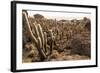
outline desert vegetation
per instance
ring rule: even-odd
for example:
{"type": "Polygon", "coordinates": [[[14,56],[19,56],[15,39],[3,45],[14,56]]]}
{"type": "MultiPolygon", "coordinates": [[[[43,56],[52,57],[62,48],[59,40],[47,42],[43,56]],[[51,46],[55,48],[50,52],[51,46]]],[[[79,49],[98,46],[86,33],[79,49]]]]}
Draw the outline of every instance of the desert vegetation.
{"type": "Polygon", "coordinates": [[[44,15],[36,14],[32,15],[34,16],[29,16],[27,11],[25,10],[23,10],[22,13],[22,20],[23,26],[22,30],[23,34],[23,46],[22,57],[22,61],[23,63],[40,62],[53,61],[76,60],[87,60],[91,59],[91,26],[91,20],[89,18],[85,17],[82,18],[84,19],[70,19],[72,20],[64,19],[59,20],[55,19],[49,19],[43,16],[44,15]]]}

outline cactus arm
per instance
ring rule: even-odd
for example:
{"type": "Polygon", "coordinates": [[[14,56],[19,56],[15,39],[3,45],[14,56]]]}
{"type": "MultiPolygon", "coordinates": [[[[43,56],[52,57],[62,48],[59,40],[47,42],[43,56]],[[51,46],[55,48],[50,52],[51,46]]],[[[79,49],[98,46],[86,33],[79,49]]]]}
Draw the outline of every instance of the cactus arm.
{"type": "Polygon", "coordinates": [[[43,49],[42,46],[42,42],[40,37],[36,38],[38,39],[38,48],[37,48],[39,52],[41,60],[44,60],[46,57],[45,52],[41,49],[43,49]]]}
{"type": "Polygon", "coordinates": [[[44,37],[45,41],[44,39],[44,44],[45,52],[47,52],[47,35],[45,31],[44,33],[44,37]]]}
{"type": "Polygon", "coordinates": [[[35,32],[35,36],[38,37],[39,37],[39,32],[38,31],[37,24],[35,23],[33,23],[33,28],[35,32]]]}
{"type": "Polygon", "coordinates": [[[31,30],[30,24],[29,23],[28,18],[25,12],[21,13],[24,15],[26,22],[28,29],[30,35],[33,41],[37,44],[37,40],[33,34],[31,30]]]}
{"type": "Polygon", "coordinates": [[[44,45],[44,36],[41,25],[40,24],[36,25],[38,26],[39,35],[41,39],[42,43],[43,52],[44,50],[45,52],[44,45]]]}
{"type": "Polygon", "coordinates": [[[51,54],[53,49],[53,34],[52,30],[48,31],[50,32],[51,41],[50,46],[50,53],[48,54],[51,54]]]}
{"type": "Polygon", "coordinates": [[[44,39],[45,37],[44,43],[45,45],[44,46],[46,54],[47,55],[50,53],[48,49],[47,48],[47,34],[48,33],[44,32],[44,39]]]}

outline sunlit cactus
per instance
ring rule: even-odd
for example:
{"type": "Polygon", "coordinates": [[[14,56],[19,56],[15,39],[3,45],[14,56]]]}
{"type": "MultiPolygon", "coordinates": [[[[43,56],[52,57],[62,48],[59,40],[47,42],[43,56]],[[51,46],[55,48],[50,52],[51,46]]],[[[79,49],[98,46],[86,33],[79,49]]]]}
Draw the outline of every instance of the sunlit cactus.
{"type": "Polygon", "coordinates": [[[21,13],[23,14],[23,16],[25,19],[27,25],[26,25],[29,33],[31,37],[32,40],[36,43],[37,43],[37,39],[36,38],[33,34],[30,26],[26,12],[21,13]]]}
{"type": "Polygon", "coordinates": [[[52,52],[53,48],[54,38],[52,30],[49,30],[50,36],[50,55],[52,52]]]}
{"type": "Polygon", "coordinates": [[[23,14],[23,15],[25,19],[26,23],[27,29],[29,33],[33,43],[35,43],[35,47],[36,46],[40,56],[41,61],[45,60],[48,56],[49,55],[52,53],[52,46],[53,38],[53,34],[51,30],[50,32],[51,42],[50,49],[47,48],[47,36],[46,32],[43,32],[41,25],[36,23],[37,22],[33,23],[32,27],[33,27],[32,29],[29,23],[28,18],[28,17],[24,11],[23,14]]]}
{"type": "Polygon", "coordinates": [[[39,36],[41,39],[42,43],[42,47],[45,52],[44,45],[44,36],[42,28],[40,24],[37,24],[39,35],[39,36]]]}

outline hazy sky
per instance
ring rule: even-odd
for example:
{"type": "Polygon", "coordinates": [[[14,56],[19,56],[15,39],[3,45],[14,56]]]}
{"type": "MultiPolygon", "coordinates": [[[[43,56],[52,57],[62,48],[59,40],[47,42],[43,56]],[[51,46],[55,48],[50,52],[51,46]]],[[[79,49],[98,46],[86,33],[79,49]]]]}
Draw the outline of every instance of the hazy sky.
{"type": "Polygon", "coordinates": [[[43,11],[28,11],[28,15],[31,16],[33,16],[35,14],[40,14],[44,16],[45,18],[50,19],[58,19],[56,20],[67,19],[65,20],[69,19],[67,20],[76,19],[83,19],[81,18],[86,17],[90,18],[91,14],[87,13],[83,13],[71,12],[73,13],[67,12],[49,12],[45,11],[47,12],[43,11]]]}

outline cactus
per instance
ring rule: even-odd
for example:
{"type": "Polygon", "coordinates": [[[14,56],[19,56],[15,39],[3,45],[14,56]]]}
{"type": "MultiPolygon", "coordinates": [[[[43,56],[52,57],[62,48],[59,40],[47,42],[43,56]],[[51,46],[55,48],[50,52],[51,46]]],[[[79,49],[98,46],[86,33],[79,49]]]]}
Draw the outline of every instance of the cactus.
{"type": "Polygon", "coordinates": [[[51,54],[53,49],[54,38],[52,30],[49,30],[50,36],[51,37],[50,40],[51,38],[50,45],[50,53],[48,54],[51,54]]]}
{"type": "Polygon", "coordinates": [[[41,39],[42,43],[43,50],[45,51],[44,46],[44,36],[41,25],[39,23],[38,25],[37,28],[38,26],[38,31],[40,35],[39,35],[41,39]]]}
{"type": "Polygon", "coordinates": [[[47,50],[47,34],[48,33],[44,32],[44,39],[45,37],[44,44],[45,52],[49,52],[47,50]]]}
{"type": "Polygon", "coordinates": [[[42,42],[40,37],[38,37],[38,44],[37,48],[39,52],[40,56],[40,57],[42,61],[47,58],[42,46],[42,42]]]}
{"type": "Polygon", "coordinates": [[[34,23],[33,24],[33,28],[32,32],[36,32],[34,34],[35,37],[39,37],[39,34],[36,22],[34,23]]]}
{"type": "Polygon", "coordinates": [[[28,31],[30,35],[32,40],[36,43],[37,43],[37,39],[36,38],[33,34],[31,30],[30,23],[29,25],[28,18],[26,12],[23,12],[23,15],[26,21],[28,31]]]}
{"type": "MultiPolygon", "coordinates": [[[[24,12],[22,13],[25,19],[26,24],[28,31],[30,35],[30,39],[31,38],[33,43],[35,43],[35,47],[36,46],[40,56],[41,61],[43,61],[48,58],[48,54],[49,56],[52,52],[52,43],[51,41],[51,45],[50,49],[47,49],[47,35],[45,31],[44,33],[40,24],[36,24],[36,22],[32,24],[34,25],[32,27],[34,28],[31,28],[30,23],[29,25],[28,17],[26,13],[27,12],[24,12]]],[[[51,30],[50,32],[51,36],[51,40],[53,40],[53,34],[51,30]]]]}

